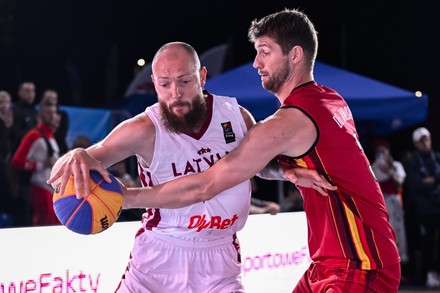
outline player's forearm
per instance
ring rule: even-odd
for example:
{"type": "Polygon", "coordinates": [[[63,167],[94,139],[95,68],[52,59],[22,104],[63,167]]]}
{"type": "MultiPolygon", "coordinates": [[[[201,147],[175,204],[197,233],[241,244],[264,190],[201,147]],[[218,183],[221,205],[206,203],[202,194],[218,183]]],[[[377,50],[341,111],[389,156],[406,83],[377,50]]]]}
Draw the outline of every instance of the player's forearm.
{"type": "Polygon", "coordinates": [[[208,192],[203,185],[194,180],[181,180],[177,179],[151,188],[127,188],[123,191],[124,195],[123,209],[138,208],[180,208],[203,201],[208,200],[214,196],[213,192],[208,192]]]}

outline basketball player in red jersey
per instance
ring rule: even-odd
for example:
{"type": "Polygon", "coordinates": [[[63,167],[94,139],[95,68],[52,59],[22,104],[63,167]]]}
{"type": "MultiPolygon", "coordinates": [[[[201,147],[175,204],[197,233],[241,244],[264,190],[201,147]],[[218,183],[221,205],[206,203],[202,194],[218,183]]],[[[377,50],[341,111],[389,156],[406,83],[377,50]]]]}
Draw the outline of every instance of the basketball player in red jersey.
{"type": "Polygon", "coordinates": [[[277,162],[272,170],[267,168],[261,173],[267,178],[278,178],[277,167],[298,167],[316,170],[330,182],[337,186],[337,190],[328,190],[328,196],[323,196],[314,188],[298,186],[304,199],[304,207],[308,224],[309,251],[313,262],[293,290],[297,292],[397,292],[400,281],[400,259],[396,245],[394,232],[389,223],[383,195],[360,143],[351,111],[344,99],[336,91],[314,81],[313,71],[318,45],[317,34],[313,24],[305,14],[297,10],[286,9],[252,22],[248,34],[257,51],[253,66],[258,70],[263,87],[276,95],[282,105],[274,114],[252,128],[238,147],[205,172],[180,178],[149,189],[125,189],[124,207],[153,206],[175,208],[200,201],[207,201],[223,190],[250,178],[265,167],[275,157],[277,162]]]}

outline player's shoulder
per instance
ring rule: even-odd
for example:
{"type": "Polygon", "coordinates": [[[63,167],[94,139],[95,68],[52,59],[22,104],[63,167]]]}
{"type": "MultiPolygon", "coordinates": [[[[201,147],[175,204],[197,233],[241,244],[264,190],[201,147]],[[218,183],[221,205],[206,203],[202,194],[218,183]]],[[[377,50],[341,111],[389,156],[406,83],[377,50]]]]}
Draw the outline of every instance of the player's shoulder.
{"type": "Polygon", "coordinates": [[[151,131],[154,131],[154,125],[150,117],[144,112],[142,112],[122,122],[118,127],[119,128],[124,131],[128,131],[131,135],[135,135],[137,133],[143,133],[151,131]]]}
{"type": "Polygon", "coordinates": [[[248,129],[249,129],[254,125],[256,124],[256,121],[252,114],[244,107],[239,105],[239,109],[242,116],[245,122],[248,129]]]}
{"type": "Polygon", "coordinates": [[[300,110],[296,108],[281,108],[271,115],[258,123],[260,130],[264,133],[270,133],[274,135],[279,134],[283,134],[279,137],[295,137],[298,135],[309,135],[316,136],[316,127],[313,121],[305,113],[300,110]]]}

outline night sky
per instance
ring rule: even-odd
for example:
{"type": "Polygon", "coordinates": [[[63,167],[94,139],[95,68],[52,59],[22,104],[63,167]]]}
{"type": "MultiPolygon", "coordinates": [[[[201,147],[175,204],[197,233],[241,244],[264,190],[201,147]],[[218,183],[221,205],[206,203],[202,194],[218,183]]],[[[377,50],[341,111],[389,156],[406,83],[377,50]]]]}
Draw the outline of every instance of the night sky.
{"type": "Polygon", "coordinates": [[[255,50],[247,40],[247,30],[252,20],[287,7],[303,9],[315,24],[320,42],[318,54],[318,60],[412,91],[420,90],[429,95],[430,102],[429,118],[425,125],[432,129],[434,143],[440,139],[440,127],[434,128],[438,123],[438,116],[440,88],[440,46],[437,38],[440,34],[440,24],[438,14],[433,1],[346,1],[243,1],[192,1],[165,1],[45,0],[0,0],[0,88],[8,91],[15,96],[19,82],[32,79],[36,83],[38,97],[45,88],[52,87],[59,91],[61,103],[67,105],[102,107],[113,104],[121,99],[136,70],[136,59],[143,58],[149,63],[158,48],[166,42],[179,40],[190,43],[200,53],[222,43],[230,43],[231,50],[226,66],[231,68],[252,60],[255,50]]]}

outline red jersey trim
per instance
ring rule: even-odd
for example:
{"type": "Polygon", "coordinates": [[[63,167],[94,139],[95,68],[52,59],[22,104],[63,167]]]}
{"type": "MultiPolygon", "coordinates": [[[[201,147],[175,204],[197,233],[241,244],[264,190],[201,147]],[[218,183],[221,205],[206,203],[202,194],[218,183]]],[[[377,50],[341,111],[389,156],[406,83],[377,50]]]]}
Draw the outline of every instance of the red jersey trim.
{"type": "Polygon", "coordinates": [[[205,97],[207,108],[206,117],[204,122],[199,132],[192,132],[184,133],[187,135],[197,140],[199,140],[204,135],[208,128],[210,124],[212,119],[213,107],[213,96],[208,91],[204,90],[203,93],[206,98],[205,97]]]}

